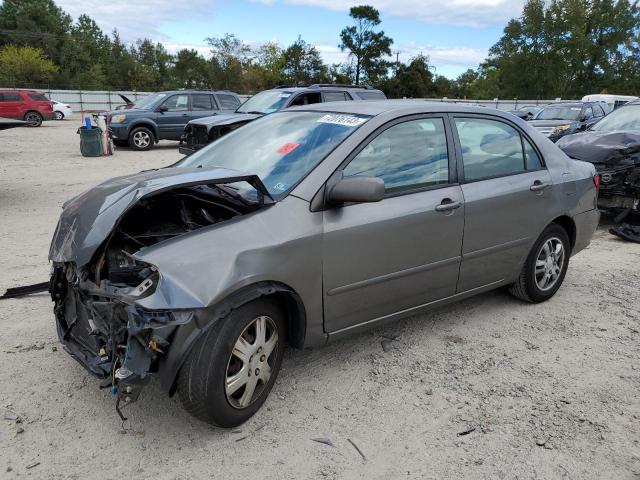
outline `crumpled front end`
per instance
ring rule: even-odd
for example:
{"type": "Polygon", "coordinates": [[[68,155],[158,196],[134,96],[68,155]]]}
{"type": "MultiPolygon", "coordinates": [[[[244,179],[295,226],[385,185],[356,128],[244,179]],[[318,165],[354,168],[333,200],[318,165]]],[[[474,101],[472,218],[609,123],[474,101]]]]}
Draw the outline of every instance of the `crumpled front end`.
{"type": "MultiPolygon", "coordinates": [[[[256,212],[272,204],[265,201],[266,190],[256,176],[222,169],[208,171],[175,168],[143,173],[106,182],[65,204],[50,250],[53,269],[49,288],[53,301],[58,334],[65,349],[91,373],[101,379],[103,387],[111,387],[113,393],[126,402],[133,401],[152,375],[161,369],[162,362],[172,345],[174,333],[180,325],[198,321],[198,315],[207,320],[207,303],[192,301],[179,279],[165,278],[156,266],[139,259],[138,255],[150,248],[159,248],[163,242],[173,242],[194,232],[215,227],[234,218],[256,212]],[[254,188],[251,200],[239,194],[237,189],[229,185],[244,181],[254,188]],[[142,307],[147,302],[154,303],[154,295],[161,298],[155,302],[163,307],[142,307]]],[[[173,264],[182,264],[182,256],[168,260],[173,264]]]]}
{"type": "Polygon", "coordinates": [[[132,265],[128,273],[130,277],[121,279],[122,283],[115,284],[107,280],[102,281],[100,287],[91,281],[85,268],[78,268],[72,263],[54,264],[50,287],[59,338],[65,350],[92,374],[102,380],[101,387],[111,387],[113,394],[127,402],[135,401],[141,389],[150,379],[150,375],[158,371],[158,364],[170,345],[170,339],[177,326],[191,321],[194,316],[194,311],[149,311],[136,306],[135,300],[152,293],[159,274],[152,266],[132,265]]]}

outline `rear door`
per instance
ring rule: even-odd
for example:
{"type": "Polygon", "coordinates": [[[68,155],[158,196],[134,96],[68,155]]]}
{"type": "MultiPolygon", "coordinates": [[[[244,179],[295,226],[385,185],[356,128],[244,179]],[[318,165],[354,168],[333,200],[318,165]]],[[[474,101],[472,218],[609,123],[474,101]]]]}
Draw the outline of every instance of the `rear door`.
{"type": "Polygon", "coordinates": [[[532,142],[513,124],[501,118],[478,115],[453,115],[453,121],[458,157],[463,160],[459,164],[459,176],[462,180],[462,189],[465,205],[465,222],[460,277],[457,289],[459,293],[515,277],[533,242],[542,231],[553,208],[552,180],[532,142]]]}
{"type": "Polygon", "coordinates": [[[161,139],[175,140],[179,140],[185,126],[190,119],[189,98],[189,94],[185,93],[170,95],[160,106],[160,109],[166,109],[158,114],[156,122],[158,125],[161,139]]]}
{"type": "Polygon", "coordinates": [[[348,101],[352,99],[350,97],[346,92],[342,91],[322,91],[323,102],[348,101]]]}
{"type": "Polygon", "coordinates": [[[191,94],[191,112],[190,119],[194,119],[206,117],[218,114],[220,111],[219,107],[213,95],[214,94],[202,93],[191,94]]]}
{"type": "Polygon", "coordinates": [[[23,119],[25,111],[25,103],[20,93],[18,92],[7,92],[3,93],[0,93],[0,116],[8,118],[19,119],[23,119]]]}
{"type": "Polygon", "coordinates": [[[336,175],[353,176],[375,176],[385,180],[386,194],[382,202],[351,204],[325,210],[323,217],[324,226],[323,245],[323,283],[326,332],[333,332],[419,306],[454,294],[460,265],[464,216],[461,188],[455,182],[455,168],[452,139],[443,116],[431,115],[399,120],[386,125],[376,132],[348,158],[336,175]]]}

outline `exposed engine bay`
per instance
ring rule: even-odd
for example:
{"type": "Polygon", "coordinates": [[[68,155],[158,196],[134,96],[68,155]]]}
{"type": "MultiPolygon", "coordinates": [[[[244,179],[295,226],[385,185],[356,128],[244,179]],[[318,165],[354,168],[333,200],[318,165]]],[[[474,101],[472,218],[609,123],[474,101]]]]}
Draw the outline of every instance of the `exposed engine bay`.
{"type": "MultiPolygon", "coordinates": [[[[258,210],[266,206],[262,194],[255,200],[242,196],[237,188],[227,184],[208,184],[180,186],[142,197],[131,205],[119,219],[114,229],[95,251],[90,261],[81,265],[74,261],[54,261],[49,288],[53,301],[59,337],[66,350],[94,375],[103,380],[101,387],[110,388],[119,401],[131,402],[135,400],[168,349],[177,326],[191,321],[197,313],[192,310],[148,311],[136,305],[135,301],[153,294],[161,274],[155,266],[136,260],[133,255],[141,250],[258,210]]],[[[56,236],[73,234],[73,228],[67,227],[69,231],[56,232],[56,236]]]]}

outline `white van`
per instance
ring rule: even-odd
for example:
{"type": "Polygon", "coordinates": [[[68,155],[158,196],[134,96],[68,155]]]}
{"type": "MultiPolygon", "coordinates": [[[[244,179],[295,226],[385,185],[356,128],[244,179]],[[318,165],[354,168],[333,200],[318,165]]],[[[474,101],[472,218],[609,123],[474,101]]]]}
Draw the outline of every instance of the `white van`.
{"type": "Polygon", "coordinates": [[[633,96],[614,95],[606,94],[591,94],[583,97],[581,101],[599,102],[603,102],[610,106],[609,111],[614,110],[623,105],[629,102],[634,100],[638,100],[639,97],[633,96]]]}

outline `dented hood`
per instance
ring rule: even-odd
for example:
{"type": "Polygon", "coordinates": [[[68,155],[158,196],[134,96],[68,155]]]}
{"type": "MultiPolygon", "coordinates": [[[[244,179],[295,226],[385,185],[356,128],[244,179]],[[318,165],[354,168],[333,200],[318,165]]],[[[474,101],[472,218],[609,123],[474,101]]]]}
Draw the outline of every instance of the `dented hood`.
{"type": "Polygon", "coordinates": [[[123,215],[141,199],[175,188],[206,184],[221,184],[245,181],[255,188],[261,196],[270,196],[266,188],[257,175],[223,168],[195,168],[172,167],[156,170],[146,171],[131,175],[113,178],[89,190],[65,203],[50,247],[49,260],[56,262],[75,262],[78,267],[89,262],[95,252],[110,235],[123,215]]]}
{"type": "Polygon", "coordinates": [[[196,125],[206,125],[207,127],[229,125],[240,122],[250,122],[262,116],[261,114],[245,113],[230,113],[228,114],[220,114],[212,116],[200,118],[189,122],[189,124],[196,125]]]}
{"type": "Polygon", "coordinates": [[[603,164],[613,167],[640,164],[640,131],[622,131],[602,133],[591,131],[575,134],[561,138],[556,145],[572,158],[596,164],[603,164]]]}

